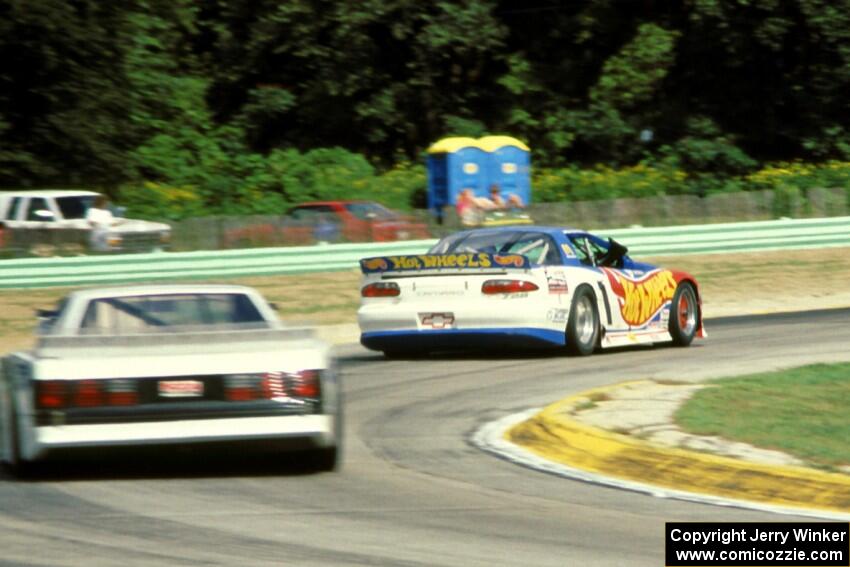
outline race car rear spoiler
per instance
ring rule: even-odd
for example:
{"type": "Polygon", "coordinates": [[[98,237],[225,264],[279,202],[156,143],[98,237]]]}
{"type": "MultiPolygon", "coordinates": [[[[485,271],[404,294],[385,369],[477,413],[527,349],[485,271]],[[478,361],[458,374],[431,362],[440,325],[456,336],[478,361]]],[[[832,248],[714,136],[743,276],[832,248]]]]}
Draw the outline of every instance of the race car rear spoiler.
{"type": "Polygon", "coordinates": [[[436,254],[429,254],[375,257],[360,260],[361,271],[365,274],[369,274],[389,272],[416,272],[436,270],[440,271],[509,269],[527,269],[531,267],[530,260],[525,256],[517,254],[504,254],[476,253],[436,254]]]}

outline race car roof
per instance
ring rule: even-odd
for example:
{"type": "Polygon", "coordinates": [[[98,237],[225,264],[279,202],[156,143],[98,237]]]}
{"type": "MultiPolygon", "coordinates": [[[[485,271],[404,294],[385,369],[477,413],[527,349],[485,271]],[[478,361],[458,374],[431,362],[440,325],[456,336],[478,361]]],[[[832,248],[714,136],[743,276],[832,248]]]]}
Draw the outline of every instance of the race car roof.
{"type": "Polygon", "coordinates": [[[522,232],[545,233],[553,236],[567,233],[584,233],[584,230],[563,226],[559,227],[553,226],[522,225],[516,226],[509,226],[469,229],[453,233],[453,235],[479,233],[522,232]]]}

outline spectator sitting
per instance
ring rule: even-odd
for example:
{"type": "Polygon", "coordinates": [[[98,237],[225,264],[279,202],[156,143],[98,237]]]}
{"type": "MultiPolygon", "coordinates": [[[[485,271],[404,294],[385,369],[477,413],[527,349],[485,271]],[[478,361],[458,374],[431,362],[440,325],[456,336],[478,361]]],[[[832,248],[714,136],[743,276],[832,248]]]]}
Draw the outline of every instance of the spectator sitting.
{"type": "Polygon", "coordinates": [[[467,188],[462,191],[458,197],[456,204],[456,209],[457,215],[460,220],[462,225],[467,226],[474,226],[479,224],[481,207],[480,200],[475,197],[472,189],[467,188]]]}
{"type": "Polygon", "coordinates": [[[484,200],[488,203],[483,207],[487,210],[494,211],[513,209],[520,209],[524,208],[524,204],[519,196],[513,193],[509,193],[507,201],[502,197],[499,186],[494,184],[490,188],[490,198],[484,200]]]}

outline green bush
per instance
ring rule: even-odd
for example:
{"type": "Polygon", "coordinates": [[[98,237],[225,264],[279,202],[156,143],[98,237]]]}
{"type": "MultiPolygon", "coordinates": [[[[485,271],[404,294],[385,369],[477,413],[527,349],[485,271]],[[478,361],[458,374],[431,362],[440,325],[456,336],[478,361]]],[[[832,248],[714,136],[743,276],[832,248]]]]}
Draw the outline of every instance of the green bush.
{"type": "Polygon", "coordinates": [[[773,194],[774,195],[772,209],[774,216],[779,217],[794,217],[803,205],[804,199],[800,188],[789,184],[782,184],[774,189],[773,194]]]}
{"type": "Polygon", "coordinates": [[[680,194],[687,181],[687,176],[683,171],[641,163],[634,166],[618,169],[600,165],[592,169],[582,169],[575,167],[539,170],[532,177],[532,192],[533,202],[548,202],[648,197],[669,194],[680,194]]]}

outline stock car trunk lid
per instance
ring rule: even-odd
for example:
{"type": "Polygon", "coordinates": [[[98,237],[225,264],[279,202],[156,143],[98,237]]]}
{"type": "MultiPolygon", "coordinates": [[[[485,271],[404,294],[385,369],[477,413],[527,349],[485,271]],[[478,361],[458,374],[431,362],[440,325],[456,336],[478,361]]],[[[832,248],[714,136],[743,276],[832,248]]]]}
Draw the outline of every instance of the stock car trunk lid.
{"type": "Polygon", "coordinates": [[[37,362],[39,378],[60,379],[90,379],[123,377],[182,376],[247,372],[294,371],[312,368],[325,368],[326,363],[324,350],[309,329],[292,328],[288,329],[259,329],[148,333],[116,336],[84,335],[63,336],[51,335],[40,337],[33,354],[37,362]]]}
{"type": "Polygon", "coordinates": [[[527,257],[515,254],[501,255],[485,253],[459,253],[455,254],[429,254],[379,257],[362,259],[360,263],[364,278],[364,285],[377,282],[392,282],[399,287],[398,297],[392,300],[401,303],[415,302],[425,305],[444,305],[462,302],[482,296],[482,287],[485,282],[492,280],[519,279],[533,281],[538,280],[527,257]]]}

